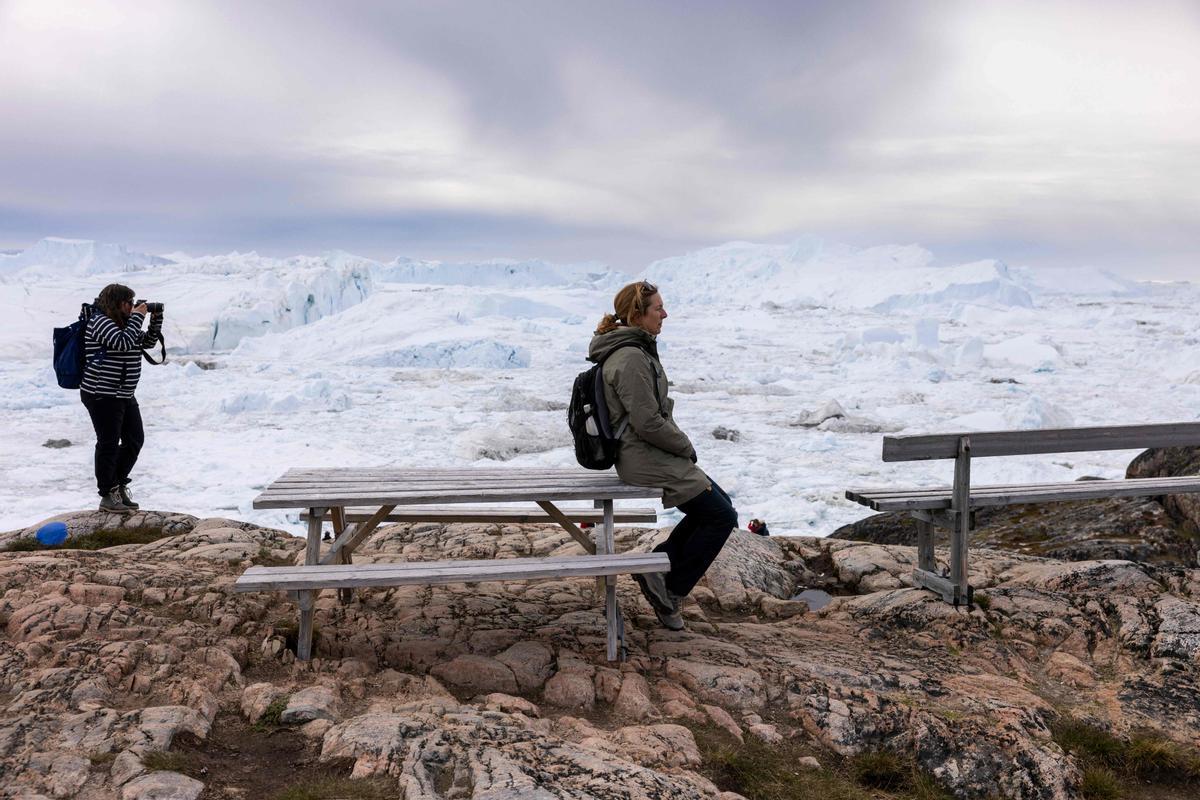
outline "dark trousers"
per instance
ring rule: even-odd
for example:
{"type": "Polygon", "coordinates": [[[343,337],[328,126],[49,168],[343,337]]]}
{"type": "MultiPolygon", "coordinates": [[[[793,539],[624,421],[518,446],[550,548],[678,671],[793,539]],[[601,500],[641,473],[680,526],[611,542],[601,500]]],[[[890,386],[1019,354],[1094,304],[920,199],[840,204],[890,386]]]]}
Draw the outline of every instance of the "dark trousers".
{"type": "Polygon", "coordinates": [[[98,493],[103,496],[114,487],[129,484],[129,474],[136,462],[144,441],[144,431],[139,407],[135,398],[120,398],[81,392],[81,399],[88,411],[97,437],[94,462],[98,493]]]}
{"type": "Polygon", "coordinates": [[[738,517],[729,497],[711,477],[711,488],[678,506],[685,515],[672,531],[668,538],[655,548],[655,552],[666,552],[670,558],[671,570],[665,577],[667,590],[681,597],[688,595],[718,555],[727,539],[738,523],[738,517]]]}

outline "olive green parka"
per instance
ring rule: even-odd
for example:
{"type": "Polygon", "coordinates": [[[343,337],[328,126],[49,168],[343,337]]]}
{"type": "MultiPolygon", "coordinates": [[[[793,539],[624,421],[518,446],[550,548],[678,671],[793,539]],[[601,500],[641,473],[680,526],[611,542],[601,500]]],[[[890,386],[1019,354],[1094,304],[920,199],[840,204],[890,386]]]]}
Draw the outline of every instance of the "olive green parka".
{"type": "Polygon", "coordinates": [[[655,337],[639,327],[625,326],[594,336],[590,343],[588,359],[596,363],[610,354],[603,366],[603,377],[610,422],[615,432],[628,416],[628,424],[622,434],[616,461],[616,471],[622,480],[633,485],[660,487],[664,490],[663,506],[669,508],[694,498],[711,486],[707,476],[695,464],[696,452],[689,438],[672,420],[673,401],[668,395],[668,381],[658,357],[655,337]]]}

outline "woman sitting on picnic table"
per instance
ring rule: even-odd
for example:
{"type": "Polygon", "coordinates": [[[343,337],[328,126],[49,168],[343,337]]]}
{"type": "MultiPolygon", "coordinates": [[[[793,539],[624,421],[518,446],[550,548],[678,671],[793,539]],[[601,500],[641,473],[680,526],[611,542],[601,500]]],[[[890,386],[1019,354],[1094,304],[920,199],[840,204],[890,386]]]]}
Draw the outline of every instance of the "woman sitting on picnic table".
{"type": "Polygon", "coordinates": [[[668,315],[657,287],[643,280],[624,286],[614,298],[614,312],[604,316],[589,346],[589,361],[602,362],[605,396],[613,431],[628,421],[621,435],[615,466],[620,479],[632,485],[662,487],[664,508],[678,507],[685,515],[655,551],[667,553],[671,566],[670,572],[633,575],[662,624],[673,631],[685,627],[680,612],[682,601],[708,569],[739,520],[728,495],[696,465],[697,453],[687,435],[672,421],[673,401],[668,396],[668,381],[658,355],[656,340],[668,315]]]}

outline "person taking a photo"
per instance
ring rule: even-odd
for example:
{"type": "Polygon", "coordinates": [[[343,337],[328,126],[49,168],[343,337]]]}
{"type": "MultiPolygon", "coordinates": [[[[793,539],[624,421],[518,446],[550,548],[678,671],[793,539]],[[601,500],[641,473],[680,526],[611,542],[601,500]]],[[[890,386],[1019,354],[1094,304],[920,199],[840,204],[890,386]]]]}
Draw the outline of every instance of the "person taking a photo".
{"type": "Polygon", "coordinates": [[[148,328],[141,330],[147,314],[147,304],[134,305],[135,293],[128,286],[111,283],[100,292],[85,330],[85,369],[80,392],[82,402],[89,414],[97,437],[94,459],[94,466],[101,511],[128,514],[139,509],[129,492],[130,475],[144,443],[143,423],[135,393],[141,372],[142,350],[151,346],[161,337],[162,311],[152,314],[148,328]]]}

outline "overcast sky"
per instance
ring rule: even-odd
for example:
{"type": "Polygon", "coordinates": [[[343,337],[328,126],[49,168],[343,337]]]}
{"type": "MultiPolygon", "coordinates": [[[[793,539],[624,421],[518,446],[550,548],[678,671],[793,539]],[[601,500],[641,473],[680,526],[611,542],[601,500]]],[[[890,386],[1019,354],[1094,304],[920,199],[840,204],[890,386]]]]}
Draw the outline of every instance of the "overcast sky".
{"type": "Polygon", "coordinates": [[[653,259],[735,239],[783,243],[804,233],[859,245],[920,242],[946,262],[993,256],[1018,265],[1090,264],[1140,277],[1200,277],[1200,2],[969,2],[564,2],[206,2],[202,0],[0,0],[0,248],[22,248],[47,235],[115,241],[146,251],[310,253],[337,248],[379,258],[542,257],[560,261],[599,260],[634,271],[653,259]]]}

